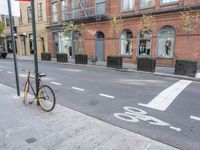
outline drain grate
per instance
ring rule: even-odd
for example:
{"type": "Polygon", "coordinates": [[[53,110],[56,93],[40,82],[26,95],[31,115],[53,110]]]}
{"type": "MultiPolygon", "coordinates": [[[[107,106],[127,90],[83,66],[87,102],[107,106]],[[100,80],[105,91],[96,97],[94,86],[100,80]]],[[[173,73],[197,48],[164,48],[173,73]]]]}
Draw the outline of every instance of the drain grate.
{"type": "Polygon", "coordinates": [[[32,137],[25,140],[25,141],[30,144],[35,142],[36,140],[36,139],[32,137]]]}

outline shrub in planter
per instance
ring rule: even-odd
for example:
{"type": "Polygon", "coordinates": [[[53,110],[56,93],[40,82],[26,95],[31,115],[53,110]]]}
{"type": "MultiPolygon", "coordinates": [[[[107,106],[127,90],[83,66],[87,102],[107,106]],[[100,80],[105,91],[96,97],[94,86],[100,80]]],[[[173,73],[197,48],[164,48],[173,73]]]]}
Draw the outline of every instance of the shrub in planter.
{"type": "Polygon", "coordinates": [[[184,75],[188,76],[195,77],[197,70],[197,61],[187,60],[181,60],[177,59],[176,61],[175,68],[175,74],[180,75],[184,75]]]}
{"type": "Polygon", "coordinates": [[[57,62],[68,62],[68,55],[65,53],[58,53],[56,54],[57,62]]]}
{"type": "Polygon", "coordinates": [[[78,54],[76,55],[75,56],[75,64],[87,64],[88,62],[88,56],[84,54],[78,54]]]}
{"type": "Polygon", "coordinates": [[[156,64],[156,59],[152,58],[148,56],[140,56],[142,57],[138,57],[137,60],[137,70],[142,71],[155,72],[156,64]]]}
{"type": "Polygon", "coordinates": [[[51,54],[49,53],[41,53],[41,60],[46,61],[51,61],[51,54]]]}
{"type": "Polygon", "coordinates": [[[120,69],[122,68],[122,57],[120,56],[108,56],[107,59],[107,67],[115,68],[120,69]]]}

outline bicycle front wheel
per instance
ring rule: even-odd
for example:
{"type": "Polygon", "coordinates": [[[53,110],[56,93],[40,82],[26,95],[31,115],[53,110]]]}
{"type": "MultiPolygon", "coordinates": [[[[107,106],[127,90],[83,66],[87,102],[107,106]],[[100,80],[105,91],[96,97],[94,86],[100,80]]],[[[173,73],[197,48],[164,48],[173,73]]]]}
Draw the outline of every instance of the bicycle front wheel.
{"type": "Polygon", "coordinates": [[[43,110],[48,112],[53,110],[55,106],[56,101],[54,92],[53,91],[50,87],[46,85],[42,85],[39,90],[38,93],[38,99],[39,103],[43,110]]]}

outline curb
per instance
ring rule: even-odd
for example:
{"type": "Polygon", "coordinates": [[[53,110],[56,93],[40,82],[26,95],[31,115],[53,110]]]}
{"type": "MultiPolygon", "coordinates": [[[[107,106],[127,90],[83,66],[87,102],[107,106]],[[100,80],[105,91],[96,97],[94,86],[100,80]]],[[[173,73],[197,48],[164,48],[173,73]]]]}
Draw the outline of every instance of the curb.
{"type": "MultiPolygon", "coordinates": [[[[58,64],[68,65],[81,66],[85,66],[93,68],[96,68],[105,69],[118,71],[125,72],[132,72],[137,73],[150,74],[155,76],[168,77],[180,79],[191,80],[191,81],[200,82],[200,79],[198,79],[193,77],[185,76],[171,74],[165,73],[154,72],[156,73],[141,71],[125,68],[119,69],[106,67],[106,66],[97,65],[87,64],[77,64],[69,62],[65,63],[58,62],[52,61],[42,61],[41,58],[38,58],[38,61],[47,63],[58,64]]],[[[18,58],[19,60],[28,61],[35,61],[31,59],[22,59],[24,58],[20,59],[18,58]]],[[[10,59],[14,59],[12,58],[7,58],[10,59]]]]}

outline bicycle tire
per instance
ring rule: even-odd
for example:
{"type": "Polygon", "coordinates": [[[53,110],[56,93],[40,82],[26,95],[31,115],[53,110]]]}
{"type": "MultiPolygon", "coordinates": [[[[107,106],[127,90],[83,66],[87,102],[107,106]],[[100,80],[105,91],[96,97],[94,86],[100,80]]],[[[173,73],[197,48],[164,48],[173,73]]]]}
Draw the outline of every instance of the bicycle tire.
{"type": "Polygon", "coordinates": [[[38,101],[41,107],[44,111],[49,112],[53,110],[55,106],[56,102],[55,94],[54,93],[52,89],[47,85],[43,85],[39,88],[38,95],[38,101]],[[48,90],[48,94],[47,92],[48,90]]]}
{"type": "Polygon", "coordinates": [[[27,103],[28,92],[30,91],[28,91],[29,85],[27,84],[30,84],[26,81],[24,88],[24,93],[23,102],[25,105],[29,105],[27,103]]]}

